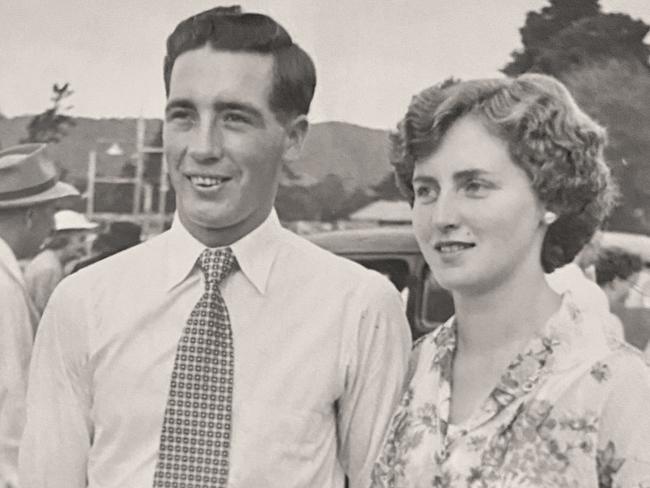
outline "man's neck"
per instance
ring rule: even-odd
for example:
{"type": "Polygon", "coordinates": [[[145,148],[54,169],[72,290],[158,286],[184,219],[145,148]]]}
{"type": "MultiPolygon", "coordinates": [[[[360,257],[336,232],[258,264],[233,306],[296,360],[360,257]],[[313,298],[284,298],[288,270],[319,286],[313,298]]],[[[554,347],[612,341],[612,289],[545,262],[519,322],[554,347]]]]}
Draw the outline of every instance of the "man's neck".
{"type": "Polygon", "coordinates": [[[205,246],[210,248],[228,246],[233,244],[252,232],[264,223],[269,217],[272,210],[256,219],[251,219],[244,222],[225,227],[217,228],[208,228],[200,226],[188,221],[179,213],[180,222],[191,235],[205,246]]]}

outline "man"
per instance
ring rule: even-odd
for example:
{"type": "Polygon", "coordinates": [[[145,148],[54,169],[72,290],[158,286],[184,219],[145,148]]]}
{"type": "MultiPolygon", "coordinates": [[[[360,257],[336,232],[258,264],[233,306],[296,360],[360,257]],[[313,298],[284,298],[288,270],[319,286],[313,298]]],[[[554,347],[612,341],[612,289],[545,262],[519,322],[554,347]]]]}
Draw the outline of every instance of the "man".
{"type": "Polygon", "coordinates": [[[24,422],[24,399],[27,373],[33,337],[33,331],[39,316],[29,297],[18,261],[33,256],[53,227],[54,202],[64,197],[78,195],[77,191],[69,185],[57,181],[55,165],[44,156],[45,144],[28,144],[0,151],[0,358],[0,487],[17,486],[18,445],[24,422]]]}
{"type": "Polygon", "coordinates": [[[71,271],[73,273],[83,268],[100,261],[110,256],[140,243],[141,239],[142,229],[141,225],[132,222],[124,221],[117,221],[110,224],[108,230],[98,235],[93,242],[92,249],[92,255],[75,263],[71,271]]]}
{"type": "Polygon", "coordinates": [[[84,215],[72,210],[66,209],[58,211],[54,216],[55,228],[55,234],[45,242],[44,248],[25,268],[25,280],[32,299],[41,315],[54,289],[66,274],[66,265],[80,258],[85,254],[86,248],[85,240],[89,232],[97,228],[97,224],[89,221],[84,215]]]}
{"type": "Polygon", "coordinates": [[[22,488],[102,486],[106,488],[162,486],[197,487],[343,487],[346,474],[352,488],[365,487],[392,410],[400,396],[411,338],[398,293],[385,277],[323,251],[281,227],[272,208],[283,164],[297,159],[308,127],[306,116],[316,83],[313,63],[278,23],[260,14],[241,14],[237,8],[216,8],[182,21],[168,39],[164,73],[167,95],[164,130],[165,154],[176,195],[177,215],[170,231],[71,275],[57,287],[47,307],[39,331],[30,376],[27,423],[21,454],[22,488]]]}
{"type": "Polygon", "coordinates": [[[618,248],[608,248],[601,252],[595,264],[595,270],[596,282],[607,296],[614,319],[624,334],[625,340],[636,347],[642,350],[646,347],[650,336],[650,310],[642,307],[629,307],[626,302],[630,294],[639,292],[635,284],[639,275],[643,268],[643,262],[640,256],[618,248]]]}

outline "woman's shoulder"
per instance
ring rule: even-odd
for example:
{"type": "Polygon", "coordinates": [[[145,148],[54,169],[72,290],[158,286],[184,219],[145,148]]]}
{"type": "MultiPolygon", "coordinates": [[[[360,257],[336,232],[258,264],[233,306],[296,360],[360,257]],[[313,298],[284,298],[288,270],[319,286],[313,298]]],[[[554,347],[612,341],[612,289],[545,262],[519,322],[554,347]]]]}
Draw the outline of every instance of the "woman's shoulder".
{"type": "Polygon", "coordinates": [[[623,341],[611,337],[608,344],[611,352],[598,363],[598,365],[606,365],[610,372],[610,376],[615,383],[627,384],[631,386],[635,385],[642,390],[647,390],[650,395],[650,364],[642,352],[635,347],[623,341]]]}

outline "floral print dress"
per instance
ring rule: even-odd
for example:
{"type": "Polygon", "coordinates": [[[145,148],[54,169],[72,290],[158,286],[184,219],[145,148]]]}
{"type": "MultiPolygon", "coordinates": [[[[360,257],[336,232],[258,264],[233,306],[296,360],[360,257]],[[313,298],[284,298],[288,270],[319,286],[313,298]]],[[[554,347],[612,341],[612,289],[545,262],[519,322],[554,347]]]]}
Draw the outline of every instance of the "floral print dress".
{"type": "Polygon", "coordinates": [[[650,488],[650,369],[636,350],[607,335],[598,325],[600,318],[580,311],[566,292],[559,310],[549,321],[540,335],[534,338],[509,366],[490,395],[470,417],[458,425],[449,424],[452,364],[456,343],[456,325],[453,319],[415,343],[406,391],[391,423],[383,449],[373,471],[371,488],[496,487],[593,487],[650,488]]]}

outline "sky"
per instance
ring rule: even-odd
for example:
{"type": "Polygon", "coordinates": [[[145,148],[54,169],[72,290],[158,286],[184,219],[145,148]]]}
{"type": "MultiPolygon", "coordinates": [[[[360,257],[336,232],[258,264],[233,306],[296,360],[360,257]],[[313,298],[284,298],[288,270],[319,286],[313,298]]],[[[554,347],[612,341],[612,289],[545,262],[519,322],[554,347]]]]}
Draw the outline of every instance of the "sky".
{"type": "MultiPolygon", "coordinates": [[[[72,115],[97,117],[162,116],[165,99],[162,78],[162,62],[166,37],[180,20],[216,5],[241,4],[245,10],[266,13],[278,20],[313,58],[317,68],[318,82],[310,116],[313,122],[336,120],[382,129],[393,127],[402,114],[413,94],[450,76],[464,79],[500,76],[499,70],[508,62],[510,53],[520,47],[519,28],[524,24],[526,13],[546,5],[546,0],[245,0],[235,1],[201,0],[22,0],[5,3],[0,16],[0,112],[7,116],[37,113],[48,107],[52,83],[69,82],[75,93],[70,99],[72,115]]],[[[625,12],[650,24],[650,0],[600,0],[604,12],[625,12]]]]}

